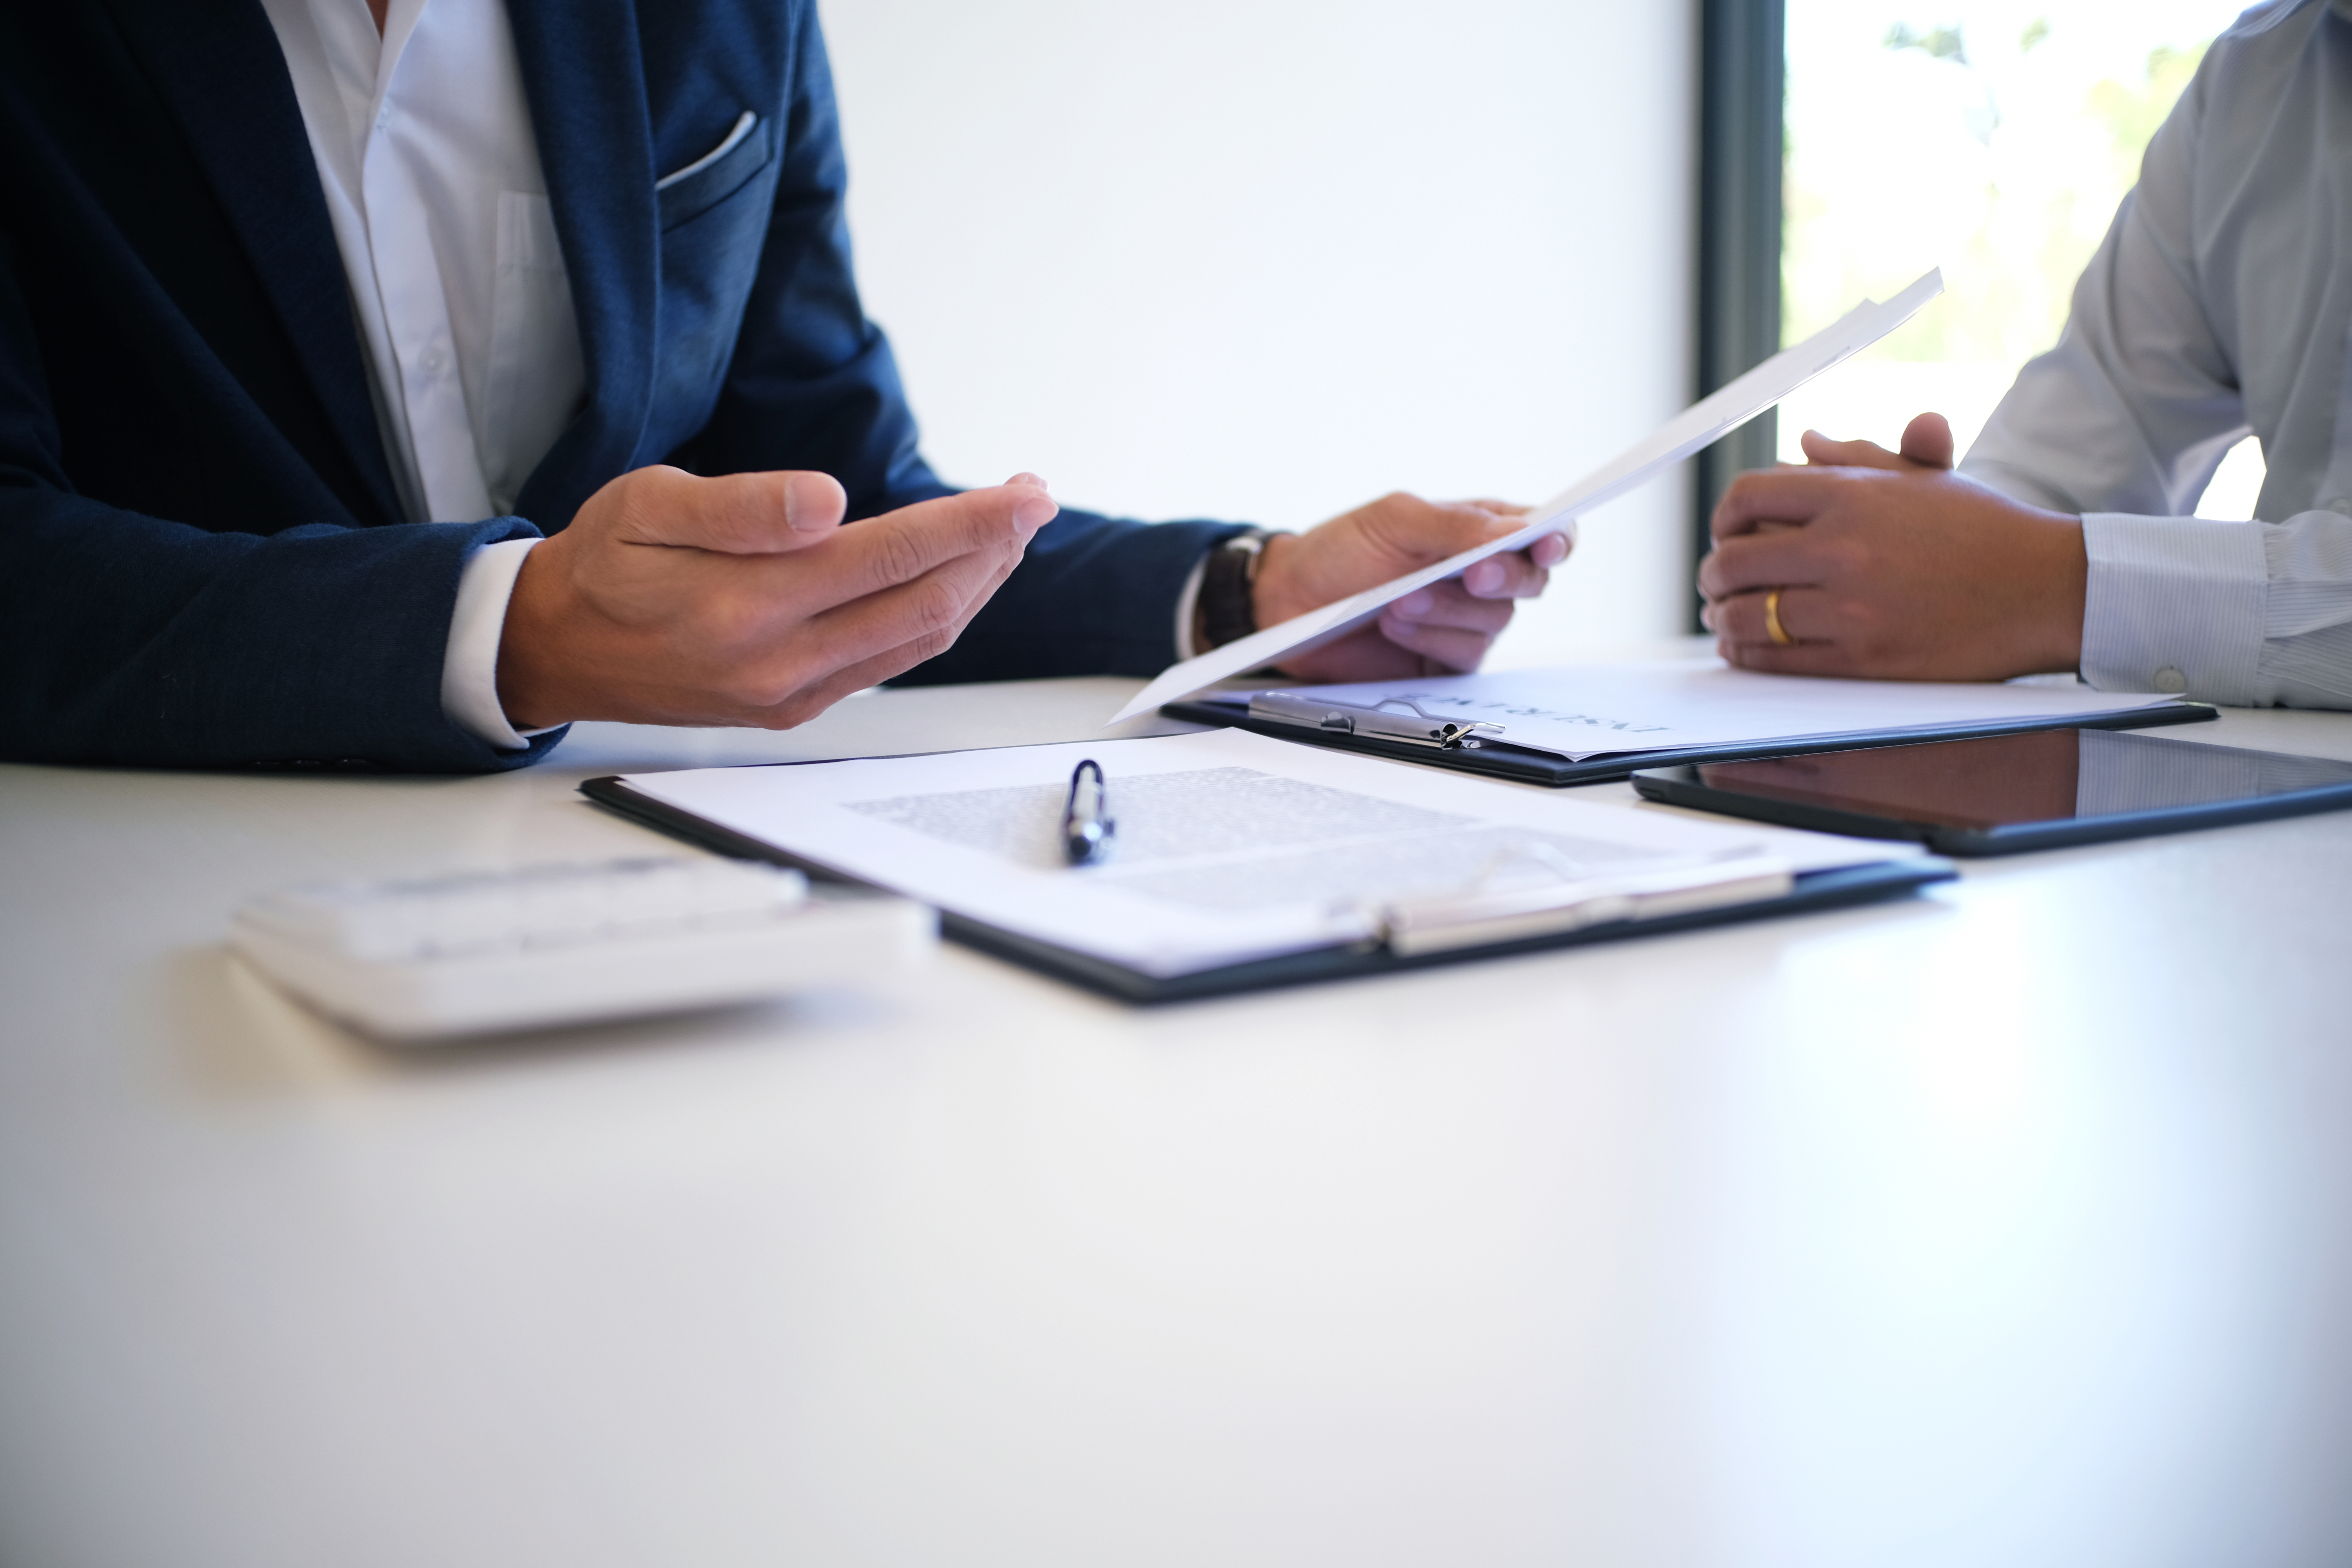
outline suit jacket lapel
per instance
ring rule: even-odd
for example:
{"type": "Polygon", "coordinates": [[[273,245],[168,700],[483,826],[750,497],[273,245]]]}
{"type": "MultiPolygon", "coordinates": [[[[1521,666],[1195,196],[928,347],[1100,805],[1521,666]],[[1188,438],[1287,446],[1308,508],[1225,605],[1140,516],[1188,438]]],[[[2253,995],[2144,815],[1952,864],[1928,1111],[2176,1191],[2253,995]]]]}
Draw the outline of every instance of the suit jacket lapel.
{"type": "Polygon", "coordinates": [[[181,0],[113,0],[114,15],[124,37],[177,119],[289,335],[295,353],[375,507],[366,522],[398,522],[402,514],[373,410],[343,271],[304,124],[274,31],[255,0],[224,5],[189,5],[181,0]]]}
{"type": "Polygon", "coordinates": [[[636,464],[651,405],[658,287],[658,223],[650,120],[634,5],[626,0],[589,7],[563,6],[551,0],[509,0],[511,26],[582,340],[589,404],[533,472],[518,504],[522,514],[550,529],[562,528],[600,483],[636,464]]]}

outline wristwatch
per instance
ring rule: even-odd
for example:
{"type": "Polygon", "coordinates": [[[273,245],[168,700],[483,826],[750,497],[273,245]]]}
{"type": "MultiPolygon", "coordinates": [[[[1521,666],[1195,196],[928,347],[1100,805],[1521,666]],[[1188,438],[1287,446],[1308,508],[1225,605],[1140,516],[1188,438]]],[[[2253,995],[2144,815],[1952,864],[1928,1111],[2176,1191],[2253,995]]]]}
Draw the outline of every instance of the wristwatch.
{"type": "Polygon", "coordinates": [[[1207,555],[1196,604],[1195,649],[1202,653],[1244,638],[1257,630],[1254,602],[1254,584],[1265,541],[1273,536],[1273,531],[1255,527],[1224,540],[1207,555]]]}

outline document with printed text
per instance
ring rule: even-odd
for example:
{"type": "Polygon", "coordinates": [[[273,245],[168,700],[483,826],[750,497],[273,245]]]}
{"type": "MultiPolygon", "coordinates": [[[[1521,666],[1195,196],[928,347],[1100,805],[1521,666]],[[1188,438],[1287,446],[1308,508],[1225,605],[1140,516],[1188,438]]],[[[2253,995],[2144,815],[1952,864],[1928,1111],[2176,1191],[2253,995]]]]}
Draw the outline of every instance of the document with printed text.
{"type": "Polygon", "coordinates": [[[981,923],[1164,977],[1362,940],[1444,947],[1456,930],[1490,941],[1572,923],[1778,897],[1802,872],[1906,858],[1917,849],[1756,825],[1710,823],[1307,748],[1231,730],[1181,736],[819,763],[628,775],[632,792],[815,865],[906,894],[981,923]],[[1103,767],[1114,834],[1100,863],[1065,864],[1056,834],[1072,769],[1084,757],[1103,767]]]}
{"type": "Polygon", "coordinates": [[[1936,268],[1885,302],[1867,300],[1814,336],[1774,356],[1701,401],[1529,513],[1526,526],[1497,540],[1231,643],[1166,669],[1110,721],[1121,721],[1361,626],[1383,606],[1427,584],[1454,576],[1490,555],[1526,548],[1567,521],[1616,499],[1769,408],[1808,382],[1892,331],[1943,291],[1940,270],[1936,268]]]}
{"type": "Polygon", "coordinates": [[[2080,685],[1913,682],[1780,676],[1734,669],[1711,659],[1653,663],[1583,666],[1368,683],[1266,689],[1357,708],[1410,704],[1435,719],[1496,725],[1491,739],[1576,760],[1612,753],[1892,732],[1931,738],[1936,732],[2033,720],[2086,719],[2177,703],[2172,695],[2104,691],[2080,685]]]}

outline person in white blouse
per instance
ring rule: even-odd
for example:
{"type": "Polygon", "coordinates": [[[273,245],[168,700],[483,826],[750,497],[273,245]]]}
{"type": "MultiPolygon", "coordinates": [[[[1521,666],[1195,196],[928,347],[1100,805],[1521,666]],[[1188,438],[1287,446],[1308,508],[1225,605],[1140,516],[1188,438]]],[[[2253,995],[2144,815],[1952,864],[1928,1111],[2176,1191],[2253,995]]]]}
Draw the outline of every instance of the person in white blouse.
{"type": "Polygon", "coordinates": [[[1896,451],[1806,433],[1807,465],[1742,476],[1714,516],[1715,549],[1701,566],[1706,617],[1726,658],[1744,668],[1789,673],[1971,680],[2070,669],[2105,689],[2178,691],[2222,704],[2352,708],[2352,284],[2338,227],[2352,185],[2352,2],[2275,0],[2249,11],[2218,39],[2146,154],[2141,176],[2079,284],[2060,344],[2026,366],[1957,472],[1948,423],[1934,413],[1913,419],[1896,451]],[[2251,430],[2261,440],[2269,471],[2253,521],[2231,524],[2188,516],[2227,450],[2251,430]]]}

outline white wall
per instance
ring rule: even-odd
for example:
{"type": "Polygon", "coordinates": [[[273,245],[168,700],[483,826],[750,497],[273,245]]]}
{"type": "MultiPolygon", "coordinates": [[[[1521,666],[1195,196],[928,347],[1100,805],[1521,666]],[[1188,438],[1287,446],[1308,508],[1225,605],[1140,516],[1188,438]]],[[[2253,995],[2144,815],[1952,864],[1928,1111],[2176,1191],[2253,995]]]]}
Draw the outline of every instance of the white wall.
{"type": "MultiPolygon", "coordinates": [[[[826,0],[852,174],[851,216],[868,309],[893,336],[933,462],[951,482],[983,483],[1034,468],[1070,503],[1148,519],[1209,516],[1303,527],[1388,489],[1539,500],[1682,405],[1689,393],[1694,6],[1574,0],[1197,0],[1181,6],[1104,0],[826,0]]],[[[1580,551],[1549,600],[1515,627],[1497,660],[1516,662],[1679,630],[1689,575],[1682,480],[1664,481],[1586,520],[1580,551]]]]}

